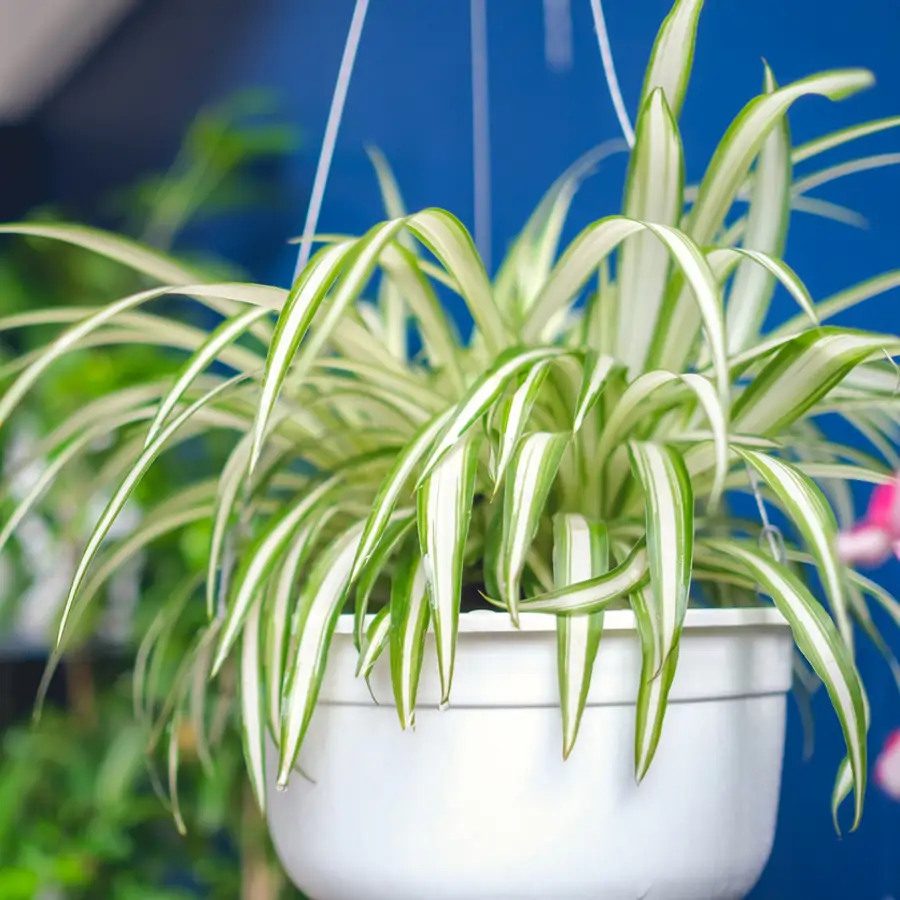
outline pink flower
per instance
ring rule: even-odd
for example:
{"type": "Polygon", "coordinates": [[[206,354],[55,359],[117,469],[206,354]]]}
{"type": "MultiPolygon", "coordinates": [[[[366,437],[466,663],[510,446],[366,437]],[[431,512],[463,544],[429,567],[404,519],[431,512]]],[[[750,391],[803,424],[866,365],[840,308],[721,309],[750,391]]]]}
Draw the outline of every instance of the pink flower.
{"type": "Polygon", "coordinates": [[[874,777],[876,784],[893,800],[900,801],[900,729],[896,729],[889,736],[875,764],[874,777]]]}
{"type": "Polygon", "coordinates": [[[847,564],[856,565],[879,566],[893,555],[900,559],[900,474],[889,483],[878,485],[873,492],[865,516],[861,522],[848,532],[841,532],[838,536],[837,549],[839,557],[847,564]]]}

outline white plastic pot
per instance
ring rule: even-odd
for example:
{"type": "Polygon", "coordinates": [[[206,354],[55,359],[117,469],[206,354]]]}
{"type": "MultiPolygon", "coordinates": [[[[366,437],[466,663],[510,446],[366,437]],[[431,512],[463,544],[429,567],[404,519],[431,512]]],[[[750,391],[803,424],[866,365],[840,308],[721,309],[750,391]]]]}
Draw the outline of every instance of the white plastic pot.
{"type": "MultiPolygon", "coordinates": [[[[639,645],[630,611],[609,611],[576,749],[562,761],[554,618],[523,615],[521,631],[514,631],[503,614],[483,612],[462,615],[450,709],[438,710],[439,688],[433,643],[428,648],[420,684],[416,731],[403,733],[393,706],[387,657],[379,661],[371,682],[380,706],[374,704],[363,681],[355,679],[351,623],[342,620],[331,648],[327,677],[298,763],[309,780],[295,772],[287,792],[269,788],[270,826],[278,853],[291,879],[314,900],[710,900],[744,897],[760,876],[772,847],[779,795],[793,638],[783,618],[774,610],[689,610],[660,745],[647,777],[637,786],[633,773],[635,701],[640,668],[639,645]]],[[[274,749],[270,747],[269,771],[275,771],[274,749]]]]}

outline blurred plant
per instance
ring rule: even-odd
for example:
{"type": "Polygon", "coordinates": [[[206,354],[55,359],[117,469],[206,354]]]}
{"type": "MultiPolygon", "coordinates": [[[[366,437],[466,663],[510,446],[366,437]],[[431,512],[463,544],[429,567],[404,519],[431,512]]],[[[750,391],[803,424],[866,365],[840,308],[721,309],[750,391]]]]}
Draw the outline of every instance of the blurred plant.
{"type": "Polygon", "coordinates": [[[190,725],[183,726],[178,738],[182,757],[181,793],[191,799],[191,828],[181,837],[173,827],[171,812],[157,797],[147,755],[148,723],[135,717],[130,698],[131,672],[119,678],[114,687],[98,695],[92,685],[92,667],[83,659],[68,663],[69,711],[48,710],[39,727],[24,725],[8,730],[0,747],[0,896],[6,900],[58,899],[77,900],[187,900],[198,895],[213,900],[294,898],[265,842],[265,836],[243,778],[240,742],[229,729],[216,748],[215,761],[202,775],[189,763],[197,759],[197,740],[190,725]]]}
{"type": "MultiPolygon", "coordinates": [[[[38,725],[20,725],[0,735],[0,899],[173,900],[195,896],[260,900],[297,896],[284,882],[242,774],[240,743],[228,703],[214,716],[210,736],[198,737],[194,721],[177,727],[181,792],[191,798],[194,814],[182,840],[173,827],[172,812],[155,795],[162,792],[148,753],[158,742],[156,691],[168,693],[197,625],[188,618],[156,629],[166,637],[147,660],[137,718],[128,697],[132,673],[83,650],[65,662],[68,710],[48,710],[38,725]],[[100,691],[96,667],[117,669],[114,687],[100,691]],[[203,751],[207,740],[217,743],[214,766],[203,751]],[[210,778],[196,778],[198,756],[210,778]]],[[[69,356],[31,397],[16,430],[4,435],[0,448],[9,485],[0,502],[8,504],[0,538],[0,634],[42,642],[58,611],[78,550],[107,497],[95,495],[97,472],[116,471],[130,443],[98,430],[94,437],[97,454],[72,460],[64,475],[64,489],[24,519],[13,543],[10,511],[48,472],[41,436],[55,423],[83,413],[83,425],[92,424],[97,402],[111,392],[166,377],[179,351],[138,342],[118,347],[101,340],[69,356]],[[26,624],[17,635],[10,623],[26,624]]],[[[247,211],[271,201],[270,183],[258,165],[288,153],[296,144],[295,130],[269,117],[274,110],[270,95],[248,91],[201,112],[189,128],[172,167],[115,194],[94,214],[114,218],[123,230],[169,252],[189,225],[210,217],[247,211]]],[[[113,262],[56,242],[28,240],[6,246],[0,258],[0,378],[7,380],[64,321],[75,321],[116,295],[142,289],[145,276],[113,262]],[[55,310],[50,320],[30,312],[40,306],[55,310]]],[[[209,525],[188,522],[179,536],[162,538],[122,567],[108,587],[103,635],[119,640],[130,637],[133,613],[139,622],[175,592],[185,577],[204,568],[209,525]]],[[[228,447],[205,436],[187,442],[140,487],[121,538],[138,526],[149,497],[179,493],[212,458],[221,460],[228,447]]],[[[222,259],[179,252],[218,277],[236,278],[236,269],[222,259]]],[[[58,209],[34,209],[28,220],[51,227],[65,216],[58,209]]],[[[98,618],[90,615],[79,624],[78,644],[99,631],[98,618]]],[[[0,639],[0,653],[17,649],[0,639]]]]}
{"type": "MultiPolygon", "coordinates": [[[[243,212],[273,201],[275,192],[259,165],[292,151],[298,141],[293,128],[273,118],[274,98],[264,91],[246,90],[200,112],[189,127],[174,162],[166,172],[151,174],[109,196],[98,211],[112,217],[122,230],[169,252],[187,226],[212,217],[243,212]]],[[[29,313],[33,309],[69,307],[73,322],[111,297],[142,289],[144,276],[105,258],[85,254],[65,244],[33,239],[8,245],[0,259],[0,315],[22,312],[20,320],[5,319],[0,346],[0,380],[20,370],[22,355],[41,346],[59,327],[29,313]]],[[[0,571],[0,635],[15,615],[25,614],[27,638],[42,642],[64,594],[67,578],[71,576],[75,546],[82,543],[106,498],[91,496],[98,457],[89,462],[74,459],[65,477],[66,488],[40,516],[32,515],[16,549],[7,545],[12,529],[0,532],[0,552],[15,553],[20,565],[0,571]],[[39,582],[23,602],[14,603],[25,580],[39,582]]],[[[0,445],[7,477],[11,469],[20,475],[2,501],[19,500],[37,480],[44,468],[35,435],[113,390],[167,376],[179,352],[140,342],[113,347],[103,340],[70,356],[40,385],[16,431],[5,435],[0,445]]],[[[188,445],[183,453],[163,463],[135,496],[134,510],[139,510],[147,498],[172,489],[179,481],[189,481],[200,460],[224,451],[221,440],[202,438],[202,447],[188,445]]],[[[169,574],[180,576],[184,567],[168,565],[173,553],[182,556],[199,542],[190,531],[182,540],[157,546],[154,582],[165,596],[169,574]]],[[[196,253],[179,253],[216,277],[233,278],[241,274],[224,259],[196,253]]],[[[113,594],[134,596],[139,569],[133,568],[111,588],[113,594]]],[[[39,207],[28,218],[48,226],[65,218],[64,211],[39,207]]],[[[110,628],[112,639],[122,640],[129,624],[127,611],[110,628]]],[[[99,463],[113,465],[122,442],[110,441],[99,463]]],[[[118,533],[123,537],[138,523],[135,515],[118,533]]]]}

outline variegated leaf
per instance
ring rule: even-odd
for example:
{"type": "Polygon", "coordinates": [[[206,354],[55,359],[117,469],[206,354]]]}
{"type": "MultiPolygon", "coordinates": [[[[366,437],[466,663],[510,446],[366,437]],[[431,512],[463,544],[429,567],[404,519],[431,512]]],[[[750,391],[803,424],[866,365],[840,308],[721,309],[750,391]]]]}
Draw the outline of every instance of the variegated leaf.
{"type": "Polygon", "coordinates": [[[753,548],[725,541],[712,541],[707,544],[715,551],[738,560],[772,598],[791,626],[796,644],[826,687],[840,721],[848,751],[855,795],[854,829],[858,826],[862,813],[867,773],[866,754],[866,719],[863,694],[858,674],[848,649],[825,611],[799,579],[788,569],[753,548]]]}
{"type": "Polygon", "coordinates": [[[242,629],[251,603],[275,565],[287,548],[295,532],[318,507],[329,498],[329,494],[340,481],[340,476],[335,476],[321,483],[295,504],[270,521],[265,530],[243,556],[243,562],[236,576],[213,666],[213,676],[218,673],[242,629]]]}
{"type": "MultiPolygon", "coordinates": [[[[792,175],[790,131],[786,115],[782,115],[763,142],[756,166],[747,226],[743,241],[744,249],[758,251],[777,257],[783,256],[790,213],[790,187],[792,175]]],[[[770,274],[746,260],[739,265],[730,293],[726,313],[728,333],[728,349],[731,354],[744,350],[757,339],[774,291],[774,280],[770,274]]],[[[770,67],[765,66],[765,92],[771,94],[778,88],[770,67]]]]}
{"type": "Polygon", "coordinates": [[[354,642],[358,651],[362,651],[366,633],[365,620],[368,610],[369,598],[388,561],[416,521],[416,510],[402,510],[393,515],[373,554],[364,568],[356,584],[354,611],[354,642]]]}
{"type": "Polygon", "coordinates": [[[449,702],[454,665],[460,606],[465,548],[471,519],[480,440],[466,436],[437,465],[418,491],[418,533],[432,614],[441,683],[442,703],[449,702]]]}
{"type": "Polygon", "coordinates": [[[736,451],[759,475],[775,494],[799,531],[814,558],[840,632],[849,649],[853,650],[853,634],[844,587],[844,569],[836,553],[837,525],[834,515],[824,495],[811,479],[796,467],[778,458],[751,450],[735,447],[736,451]]]}
{"type": "Polygon", "coordinates": [[[501,355],[491,370],[476,381],[457,405],[438,438],[423,468],[417,487],[421,485],[441,459],[471,427],[476,422],[484,415],[514,377],[529,371],[535,366],[566,354],[564,349],[553,347],[540,347],[532,349],[512,349],[501,355]]]}
{"type": "Polygon", "coordinates": [[[363,529],[363,523],[359,522],[338,536],[319,557],[299,601],[294,622],[294,650],[286,676],[285,699],[282,714],[280,750],[277,783],[282,789],[287,785],[316,704],[331,640],[346,593],[353,561],[363,529]]]}
{"type": "Polygon", "coordinates": [[[679,652],[679,644],[675,645],[671,653],[664,660],[660,654],[662,639],[657,601],[649,596],[650,588],[636,590],[631,596],[631,604],[635,615],[642,653],[641,678],[638,692],[636,718],[634,757],[635,777],[638,783],[643,780],[651,764],[660,740],[669,693],[675,674],[679,652]]]}
{"type": "Polygon", "coordinates": [[[497,419],[496,426],[499,436],[499,456],[492,475],[495,496],[502,482],[505,473],[524,430],[548,370],[549,360],[538,363],[530,370],[497,419]]]}
{"type": "Polygon", "coordinates": [[[665,662],[678,643],[688,603],[693,555],[694,529],[694,501],[690,478],[682,457],[674,448],[646,442],[630,442],[629,447],[633,471],[642,488],[645,502],[647,545],[650,573],[650,589],[646,596],[654,601],[650,612],[658,617],[659,660],[665,662]]]}
{"type": "Polygon", "coordinates": [[[434,418],[419,429],[398,455],[393,465],[381,484],[372,505],[372,509],[366,523],[352,571],[351,582],[357,581],[383,537],[399,497],[415,468],[429,451],[442,428],[449,419],[452,409],[434,418]]]}
{"type": "MultiPolygon", "coordinates": [[[[574,747],[589,691],[594,663],[602,635],[603,612],[582,616],[560,616],[557,620],[557,645],[558,671],[563,730],[563,758],[567,759],[574,747]]],[[[568,587],[604,574],[609,568],[608,536],[604,526],[590,523],[580,514],[559,514],[554,519],[553,576],[556,587],[568,587]]]]}
{"type": "Polygon", "coordinates": [[[423,659],[426,629],[428,624],[430,608],[427,596],[425,566],[417,544],[412,542],[401,556],[392,579],[390,605],[390,647],[391,679],[396,706],[402,729],[414,728],[416,698],[423,659]]]}
{"type": "Polygon", "coordinates": [[[648,557],[642,540],[633,549],[623,562],[606,574],[574,585],[554,590],[531,598],[523,599],[520,604],[520,612],[536,612],[563,615],[582,615],[601,611],[646,584],[649,579],[648,557]]]}
{"type": "MultiPolygon", "coordinates": [[[[644,101],[636,125],[636,142],[631,154],[626,186],[624,214],[632,219],[672,226],[678,225],[683,205],[684,162],[680,136],[662,88],[657,86],[644,101]]],[[[670,261],[667,248],[652,232],[644,232],[627,239],[621,247],[618,267],[619,311],[616,340],[616,358],[621,360],[632,374],[642,373],[666,287],[670,261]]]]}
{"type": "Polygon", "coordinates": [[[500,555],[501,588],[506,592],[500,597],[505,603],[514,623],[518,624],[519,583],[529,549],[533,541],[564,453],[572,437],[567,433],[533,432],[522,439],[513,458],[504,490],[503,527],[500,555]]]}
{"type": "Polygon", "coordinates": [[[673,116],[678,119],[690,76],[692,66],[698,19],[704,0],[677,0],[658,31],[647,69],[641,95],[642,106],[656,88],[661,88],[673,116]]]}
{"type": "Polygon", "coordinates": [[[573,423],[573,432],[577,433],[581,428],[585,419],[599,398],[616,364],[615,359],[610,356],[591,352],[588,356],[586,362],[584,380],[576,405],[573,423]]]}
{"type": "Polygon", "coordinates": [[[240,675],[241,721],[244,754],[251,785],[258,806],[264,817],[266,812],[266,716],[264,711],[263,670],[261,656],[262,631],[261,626],[262,600],[261,594],[252,602],[242,637],[240,675]]]}
{"type": "Polygon", "coordinates": [[[177,431],[189,422],[197,412],[243,380],[244,376],[238,377],[222,383],[189,406],[171,421],[133,463],[124,479],[109,501],[92,533],[76,568],[64,605],[57,636],[57,645],[62,644],[65,635],[68,617],[76,597],[103,542],[114,522],[143,476],[177,431]]]}
{"type": "Polygon", "coordinates": [[[873,84],[872,74],[862,69],[848,69],[822,73],[800,80],[750,101],[733,121],[719,144],[702,180],[696,201],[691,211],[686,230],[698,244],[705,245],[712,242],[765,139],[793,103],[799,98],[809,95],[821,95],[833,100],[841,99],[873,84]]]}

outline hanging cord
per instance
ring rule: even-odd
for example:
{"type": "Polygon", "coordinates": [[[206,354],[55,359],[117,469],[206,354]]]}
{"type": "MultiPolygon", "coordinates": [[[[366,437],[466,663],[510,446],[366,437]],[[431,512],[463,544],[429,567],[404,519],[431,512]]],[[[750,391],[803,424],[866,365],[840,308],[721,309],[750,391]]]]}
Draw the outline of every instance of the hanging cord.
{"type": "Polygon", "coordinates": [[[573,56],[572,37],[571,5],[570,0],[543,0],[545,35],[545,60],[550,69],[557,72],[564,72],[571,69],[573,56]]]}
{"type": "Polygon", "coordinates": [[[470,0],[472,93],[474,193],[474,220],[475,242],[486,269],[490,274],[491,268],[491,178],[489,112],[487,26],[486,0],[470,0]]]}
{"type": "Polygon", "coordinates": [[[781,564],[786,564],[786,549],[783,535],[780,529],[772,524],[768,516],[766,505],[761,490],[760,481],[755,471],[747,464],[746,469],[763,527],[760,536],[760,542],[767,540],[773,558],[781,564]]]}
{"type": "Polygon", "coordinates": [[[341,119],[368,5],[368,0],[356,0],[355,6],[347,37],[328,117],[324,138],[318,162],[294,274],[294,282],[308,262],[317,225],[341,119]]]}
{"type": "Polygon", "coordinates": [[[591,6],[604,72],[612,101],[621,129],[629,147],[633,147],[635,142],[635,135],[623,100],[616,73],[610,44],[602,7],[601,0],[591,0],[591,6]]]}

